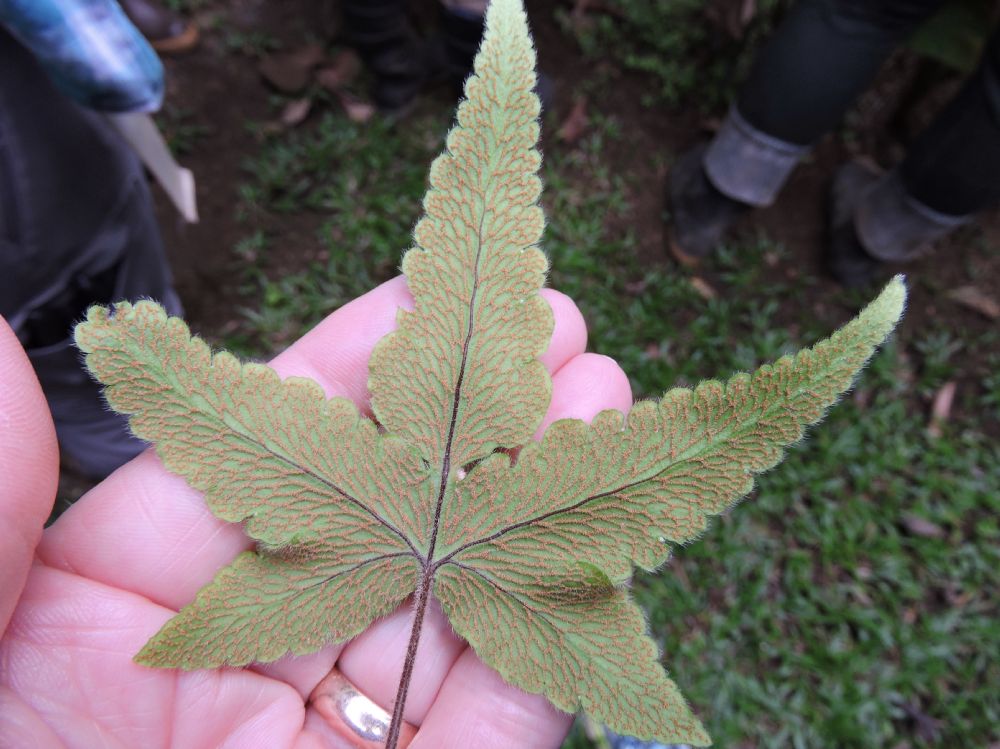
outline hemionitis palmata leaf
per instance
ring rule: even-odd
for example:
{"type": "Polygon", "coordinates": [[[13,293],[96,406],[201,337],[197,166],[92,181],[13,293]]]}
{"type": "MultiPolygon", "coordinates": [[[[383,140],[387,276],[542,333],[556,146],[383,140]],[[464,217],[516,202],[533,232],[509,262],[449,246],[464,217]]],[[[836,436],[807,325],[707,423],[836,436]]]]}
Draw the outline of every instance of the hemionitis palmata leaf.
{"type": "Polygon", "coordinates": [[[543,695],[564,711],[582,710],[621,733],[706,746],[708,736],[667,674],[626,584],[635,566],[652,571],[668,561],[671,545],[695,540],[709,521],[751,490],[754,475],[768,469],[845,390],[902,314],[906,290],[898,277],[853,321],[816,346],[748,374],[667,392],[660,400],[637,403],[628,416],[608,410],[588,424],[568,419],[551,425],[540,443],[530,441],[550,402],[550,380],[538,359],[552,332],[551,312],[538,294],[548,265],[538,246],[542,231],[534,54],[520,0],[495,0],[488,12],[484,40],[444,153],[432,166],[424,213],[402,266],[416,303],[412,312],[400,312],[398,329],[379,343],[370,362],[370,388],[377,425],[346,399],[327,400],[318,385],[216,352],[151,301],[91,309],[75,338],[114,409],[129,415],[132,431],[153,443],[166,467],[203,492],[210,511],[226,521],[242,522],[257,548],[241,555],[148,642],[135,659],[147,666],[190,669],[236,666],[307,652],[353,637],[413,595],[412,632],[386,744],[394,748],[426,606],[435,596],[457,632],[512,685],[543,695]],[[498,448],[521,448],[516,461],[498,448]]]}

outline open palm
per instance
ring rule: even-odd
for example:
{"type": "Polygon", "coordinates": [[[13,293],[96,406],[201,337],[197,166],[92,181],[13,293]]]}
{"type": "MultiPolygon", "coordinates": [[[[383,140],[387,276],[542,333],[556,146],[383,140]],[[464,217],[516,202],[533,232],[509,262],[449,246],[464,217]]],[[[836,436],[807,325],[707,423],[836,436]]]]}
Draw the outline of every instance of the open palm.
{"type": "MultiPolygon", "coordinates": [[[[409,638],[410,612],[406,605],[346,645],[330,646],[317,653],[250,668],[186,672],[148,669],[132,663],[132,657],[163,624],[250,543],[239,526],[222,522],[209,513],[199,493],[165,470],[151,450],[123,467],[81,499],[42,535],[40,527],[50,511],[57,475],[57,448],[43,398],[26,359],[8,327],[0,323],[0,627],[6,627],[0,646],[0,746],[149,747],[349,747],[308,703],[309,694],[335,664],[362,691],[384,707],[391,707],[409,638]]],[[[456,636],[433,602],[425,622],[404,718],[419,728],[411,748],[558,747],[571,720],[537,695],[528,695],[506,684],[456,636]]],[[[271,362],[281,376],[298,375],[316,379],[330,396],[345,396],[366,407],[367,360],[376,341],[395,326],[396,309],[412,305],[403,278],[394,279],[339,310],[271,362]]],[[[590,418],[604,408],[629,409],[632,400],[627,378],[612,360],[585,352],[586,328],[576,307],[565,295],[545,290],[557,320],[552,341],[543,359],[553,377],[553,399],[542,427],[561,417],[590,418]]]]}

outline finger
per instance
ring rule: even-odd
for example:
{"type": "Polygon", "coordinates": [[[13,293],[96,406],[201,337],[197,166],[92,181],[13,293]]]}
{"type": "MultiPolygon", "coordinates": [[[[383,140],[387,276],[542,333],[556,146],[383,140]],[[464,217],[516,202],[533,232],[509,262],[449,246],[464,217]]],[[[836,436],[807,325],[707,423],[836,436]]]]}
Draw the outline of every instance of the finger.
{"type": "MultiPolygon", "coordinates": [[[[323,385],[329,397],[337,395],[350,398],[362,409],[368,406],[367,378],[368,374],[368,361],[375,344],[387,333],[394,329],[398,308],[413,309],[413,300],[406,286],[404,277],[400,276],[375,289],[385,295],[378,305],[347,305],[327,318],[289,349],[271,362],[271,366],[283,377],[292,375],[309,377],[323,385]]],[[[568,361],[585,350],[587,339],[586,325],[576,304],[566,295],[552,289],[542,289],[541,293],[554,312],[554,328],[548,348],[540,358],[550,373],[556,372],[568,361]]]]}
{"type": "Polygon", "coordinates": [[[287,683],[297,690],[304,701],[315,687],[333,668],[345,646],[345,642],[326,646],[316,652],[299,656],[288,655],[274,662],[256,664],[251,667],[256,672],[287,683]]]}
{"type": "Polygon", "coordinates": [[[396,327],[396,319],[399,309],[412,309],[413,301],[403,276],[398,276],[337,310],[326,318],[285,351],[273,359],[270,364],[282,378],[297,376],[313,379],[323,387],[329,397],[341,396],[349,398],[360,408],[368,408],[367,382],[369,357],[377,342],[396,327]]]}
{"type": "Polygon", "coordinates": [[[554,327],[548,350],[539,358],[551,374],[556,373],[568,362],[585,351],[587,342],[587,330],[582,313],[570,297],[556,290],[546,288],[541,291],[542,297],[548,302],[554,314],[554,327]]]}
{"type": "MultiPolygon", "coordinates": [[[[350,649],[340,657],[338,666],[347,678],[354,682],[367,684],[369,692],[381,697],[384,705],[390,705],[398,685],[402,661],[398,656],[405,651],[409,641],[412,601],[354,640],[350,649]]],[[[404,718],[412,723],[425,715],[436,695],[429,685],[441,683],[465,647],[465,643],[455,635],[436,601],[432,599],[426,612],[415,663],[414,685],[409,692],[404,718]]],[[[579,309],[569,297],[555,290],[543,289],[541,293],[553,309],[555,325],[550,346],[541,359],[550,373],[556,373],[585,350],[587,338],[586,327],[579,309]]],[[[309,709],[300,749],[322,746],[350,748],[346,741],[332,731],[315,709],[309,709]]]]}
{"type": "MultiPolygon", "coordinates": [[[[338,662],[338,667],[347,679],[354,683],[360,691],[378,704],[387,708],[394,704],[410,637],[413,618],[412,601],[388,617],[379,621],[347,645],[338,662]]],[[[405,706],[404,719],[418,726],[435,698],[438,690],[452,666],[467,645],[454,633],[438,602],[431,598],[425,613],[410,686],[405,706]]]]}
{"type": "Polygon", "coordinates": [[[572,716],[557,710],[542,696],[528,694],[506,683],[496,672],[484,665],[471,650],[466,650],[451,669],[435,702],[426,716],[409,749],[459,749],[467,746],[482,749],[506,749],[511,746],[523,749],[555,749],[560,746],[572,723],[572,716]]]}
{"type": "MultiPolygon", "coordinates": [[[[408,605],[403,607],[354,640],[354,646],[340,657],[339,667],[348,679],[358,676],[379,696],[392,693],[399,681],[398,671],[401,667],[400,653],[405,653],[410,633],[411,612],[408,605]]],[[[541,293],[554,312],[554,328],[550,344],[541,360],[555,379],[564,366],[585,351],[587,338],[586,326],[578,307],[568,296],[552,289],[543,289],[541,293]]],[[[464,647],[464,642],[454,634],[436,602],[429,607],[425,616],[420,646],[417,653],[416,668],[422,685],[440,684],[454,661],[464,647]]],[[[426,711],[434,697],[434,689],[412,689],[407,702],[406,720],[418,720],[426,711]]],[[[587,367],[572,367],[573,371],[582,372],[587,367]]]]}
{"type": "Polygon", "coordinates": [[[315,708],[309,708],[306,715],[303,730],[294,746],[294,749],[358,749],[358,745],[355,741],[346,739],[330,726],[315,708]]]}
{"type": "Polygon", "coordinates": [[[181,747],[288,747],[302,726],[304,707],[302,700],[289,686],[240,670],[192,671],[152,671],[132,662],[134,653],[172,614],[144,598],[41,565],[34,565],[6,637],[0,643],[0,682],[14,687],[23,705],[59,733],[60,741],[35,744],[7,743],[8,727],[19,717],[0,711],[0,746],[102,746],[147,747],[169,745],[181,747]]]}
{"type": "Polygon", "coordinates": [[[627,414],[632,405],[632,392],[628,377],[617,363],[611,358],[596,354],[586,353],[571,358],[553,377],[553,395],[547,412],[534,438],[540,439],[550,424],[559,419],[574,418],[589,421],[602,410],[615,409],[627,414]]]}
{"type": "Polygon", "coordinates": [[[31,365],[15,334],[4,320],[0,317],[0,478],[0,627],[0,632],[4,631],[21,592],[46,519],[51,511],[55,496],[58,477],[58,451],[54,429],[45,398],[31,365]]]}
{"type": "MultiPolygon", "coordinates": [[[[391,616],[374,624],[371,628],[347,645],[337,666],[361,691],[383,707],[393,704],[402,670],[410,634],[412,612],[408,606],[398,610],[391,616]]],[[[546,423],[562,418],[579,418],[588,420],[601,410],[612,408],[626,411],[631,404],[631,391],[628,380],[618,365],[607,357],[590,354],[578,354],[562,365],[553,377],[552,405],[546,416],[546,423]]],[[[452,631],[438,605],[432,600],[425,618],[404,714],[405,720],[416,725],[421,724],[452,666],[459,658],[466,645],[452,631]]]]}

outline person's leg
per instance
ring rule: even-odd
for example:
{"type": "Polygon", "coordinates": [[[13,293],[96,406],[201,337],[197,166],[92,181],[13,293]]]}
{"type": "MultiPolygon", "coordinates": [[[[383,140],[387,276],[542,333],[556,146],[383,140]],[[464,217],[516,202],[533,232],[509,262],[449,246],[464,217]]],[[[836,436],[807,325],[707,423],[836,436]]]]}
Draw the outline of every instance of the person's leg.
{"type": "Polygon", "coordinates": [[[442,0],[445,53],[446,63],[451,77],[460,82],[468,76],[473,66],[473,61],[480,44],[484,28],[484,17],[487,4],[486,0],[442,0]]]}
{"type": "MultiPolygon", "coordinates": [[[[474,58],[482,39],[487,0],[441,0],[441,32],[425,40],[418,37],[407,17],[407,0],[343,0],[344,34],[348,42],[357,49],[369,70],[374,74],[373,99],[384,115],[399,116],[406,112],[422,88],[429,84],[445,83],[454,87],[456,95],[460,95],[462,84],[472,71],[474,58]]],[[[551,101],[552,84],[544,75],[540,75],[537,90],[544,107],[551,101]]]]}
{"type": "Polygon", "coordinates": [[[1000,202],[1000,31],[989,43],[979,68],[926,131],[922,133],[900,166],[881,177],[852,164],[841,169],[834,183],[831,241],[827,259],[831,273],[849,286],[868,282],[882,261],[898,262],[912,259],[933,242],[969,220],[974,213],[1000,202]]]}
{"type": "MultiPolygon", "coordinates": [[[[105,404],[98,385],[81,366],[80,353],[64,331],[64,337],[53,342],[37,339],[27,351],[41,383],[53,415],[63,456],[67,463],[90,476],[103,477],[144,450],[147,444],[129,434],[125,417],[111,411],[105,404]]],[[[108,268],[80,280],[83,290],[65,310],[41,311],[50,318],[61,317],[65,326],[79,321],[91,304],[152,298],[162,303],[170,314],[180,315],[182,311],[179,299],[173,289],[145,178],[141,173],[134,180],[124,202],[108,219],[107,223],[91,241],[101,247],[101,254],[118,260],[108,268]]]]}
{"type": "Polygon", "coordinates": [[[676,238],[682,252],[698,256],[709,252],[744,206],[763,207],[771,204],[798,161],[825,132],[834,127],[850,103],[868,84],[894,46],[920,22],[942,4],[943,0],[804,0],[795,6],[761,51],[726,120],[703,154],[679,161],[671,188],[676,238]]]}
{"type": "Polygon", "coordinates": [[[372,95],[376,105],[385,113],[394,114],[404,110],[410,105],[432,73],[426,45],[419,39],[407,16],[407,0],[344,0],[342,7],[345,37],[356,50],[375,78],[372,95]]]}
{"type": "Polygon", "coordinates": [[[837,125],[847,108],[870,83],[889,54],[917,25],[943,4],[943,0],[804,0],[795,6],[761,51],[738,95],[736,109],[750,126],[772,138],[795,145],[808,146],[837,125]]]}
{"type": "MultiPolygon", "coordinates": [[[[948,223],[953,224],[1000,201],[1000,31],[991,38],[978,69],[957,95],[915,142],[899,169],[899,185],[914,201],[948,223]]],[[[879,255],[903,260],[912,251],[901,248],[876,250],[879,255]]],[[[873,226],[868,229],[874,233],[877,229],[873,226]]]]}
{"type": "Polygon", "coordinates": [[[27,349],[52,410],[64,459],[89,475],[100,478],[142,450],[145,444],[130,435],[123,418],[106,408],[97,385],[82,368],[79,354],[70,339],[72,325],[82,318],[89,304],[122,299],[155,298],[177,314],[181,307],[173,289],[144,174],[128,148],[101,117],[80,108],[58,93],[29,53],[0,28],[0,310],[27,349]]]}

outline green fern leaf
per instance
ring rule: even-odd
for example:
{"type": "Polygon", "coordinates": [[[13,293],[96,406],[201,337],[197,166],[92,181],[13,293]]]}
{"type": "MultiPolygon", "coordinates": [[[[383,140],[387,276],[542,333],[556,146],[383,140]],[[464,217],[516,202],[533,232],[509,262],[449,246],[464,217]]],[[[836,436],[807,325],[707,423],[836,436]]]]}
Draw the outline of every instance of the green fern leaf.
{"type": "Polygon", "coordinates": [[[537,150],[539,101],[532,91],[535,84],[534,55],[523,14],[510,3],[499,2],[489,16],[486,37],[476,61],[477,75],[470,79],[445,151],[432,165],[424,215],[415,228],[416,248],[405,255],[402,269],[415,299],[414,313],[400,312],[398,331],[385,337],[373,352],[369,385],[374,413],[387,430],[406,439],[427,459],[447,472],[489,454],[494,448],[522,445],[536,431],[550,399],[550,380],[538,357],[545,351],[552,329],[551,310],[537,292],[543,286],[548,261],[535,245],[540,241],[545,221],[538,203],[542,185],[536,173],[542,161],[537,150]]]}
{"type": "MultiPolygon", "coordinates": [[[[487,15],[487,32],[445,153],[433,165],[425,210],[402,266],[416,303],[412,312],[400,312],[398,329],[380,342],[371,358],[369,387],[380,428],[344,399],[327,400],[318,385],[217,353],[151,301],[91,309],[75,336],[112,407],[128,415],[134,433],[153,442],[165,465],[204,493],[208,507],[221,519],[242,523],[257,546],[224,569],[142,649],[135,659],[148,666],[193,669],[275,660],[288,652],[302,654],[354,636],[414,594],[413,655],[429,598],[437,597],[457,632],[511,684],[545,696],[564,711],[582,709],[621,733],[705,746],[710,739],[663,668],[627,584],[635,566],[652,570],[666,562],[672,545],[690,542],[719,514],[751,490],[755,474],[771,468],[845,390],[901,316],[906,292],[898,278],[852,322],[815,347],[724,383],[712,381],[636,405],[628,416],[604,411],[589,425],[569,419],[552,424],[539,444],[530,441],[550,402],[550,380],[538,359],[552,332],[551,312],[539,295],[547,264],[537,247],[542,231],[533,50],[520,0],[495,0],[487,15]],[[520,448],[516,462],[497,448],[520,448]]],[[[405,665],[387,744],[394,746],[413,661],[405,665]]]]}

